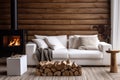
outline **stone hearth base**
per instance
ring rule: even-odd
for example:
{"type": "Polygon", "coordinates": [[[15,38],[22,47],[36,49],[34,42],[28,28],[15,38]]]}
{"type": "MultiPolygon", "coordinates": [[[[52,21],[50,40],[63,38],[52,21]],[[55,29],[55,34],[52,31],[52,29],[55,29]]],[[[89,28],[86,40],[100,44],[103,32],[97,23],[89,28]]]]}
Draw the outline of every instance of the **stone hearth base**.
{"type": "Polygon", "coordinates": [[[43,61],[38,64],[36,70],[36,74],[40,76],[80,76],[82,73],[81,66],[79,66],[75,63],[68,60],[64,61],[43,61]]]}

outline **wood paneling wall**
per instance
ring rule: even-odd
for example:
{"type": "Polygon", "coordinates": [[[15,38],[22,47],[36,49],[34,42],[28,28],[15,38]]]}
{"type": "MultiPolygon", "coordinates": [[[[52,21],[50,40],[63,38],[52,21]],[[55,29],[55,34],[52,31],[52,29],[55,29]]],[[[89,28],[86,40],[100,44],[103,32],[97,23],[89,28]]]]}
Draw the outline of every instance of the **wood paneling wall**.
{"type": "MultiPolygon", "coordinates": [[[[106,25],[110,25],[110,0],[18,0],[18,28],[20,29],[24,29],[28,30],[28,39],[29,39],[33,38],[34,34],[50,35],[67,34],[93,34],[97,33],[97,31],[92,29],[92,26],[95,25],[99,25],[101,24],[106,25]]],[[[0,29],[10,29],[10,0],[0,0],[0,29]]]]}

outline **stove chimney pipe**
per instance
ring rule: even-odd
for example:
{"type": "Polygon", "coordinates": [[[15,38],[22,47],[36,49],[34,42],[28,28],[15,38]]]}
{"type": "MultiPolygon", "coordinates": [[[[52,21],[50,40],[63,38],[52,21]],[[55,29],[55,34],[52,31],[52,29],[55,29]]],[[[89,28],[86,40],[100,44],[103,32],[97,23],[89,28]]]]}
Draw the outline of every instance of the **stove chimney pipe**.
{"type": "Polygon", "coordinates": [[[17,17],[17,0],[11,0],[11,30],[18,30],[17,17]]]}

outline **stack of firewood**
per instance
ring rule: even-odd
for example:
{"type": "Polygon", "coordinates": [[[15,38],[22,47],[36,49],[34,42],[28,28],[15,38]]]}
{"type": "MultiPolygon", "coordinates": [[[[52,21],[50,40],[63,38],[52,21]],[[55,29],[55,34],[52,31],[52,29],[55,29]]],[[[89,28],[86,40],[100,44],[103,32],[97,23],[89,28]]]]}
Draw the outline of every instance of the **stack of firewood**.
{"type": "Polygon", "coordinates": [[[81,67],[82,66],[79,66],[75,63],[68,60],[64,61],[43,61],[41,62],[37,65],[36,74],[40,76],[80,76],[82,74],[81,67]]]}

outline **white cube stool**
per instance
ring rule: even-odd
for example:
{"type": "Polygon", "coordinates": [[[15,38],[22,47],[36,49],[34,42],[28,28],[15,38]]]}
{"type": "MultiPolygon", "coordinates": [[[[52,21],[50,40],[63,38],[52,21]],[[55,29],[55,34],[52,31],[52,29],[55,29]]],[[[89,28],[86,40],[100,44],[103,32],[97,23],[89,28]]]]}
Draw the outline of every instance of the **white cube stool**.
{"type": "Polygon", "coordinates": [[[21,75],[27,71],[27,56],[26,55],[22,55],[19,57],[8,57],[7,60],[7,75],[21,75]]]}

